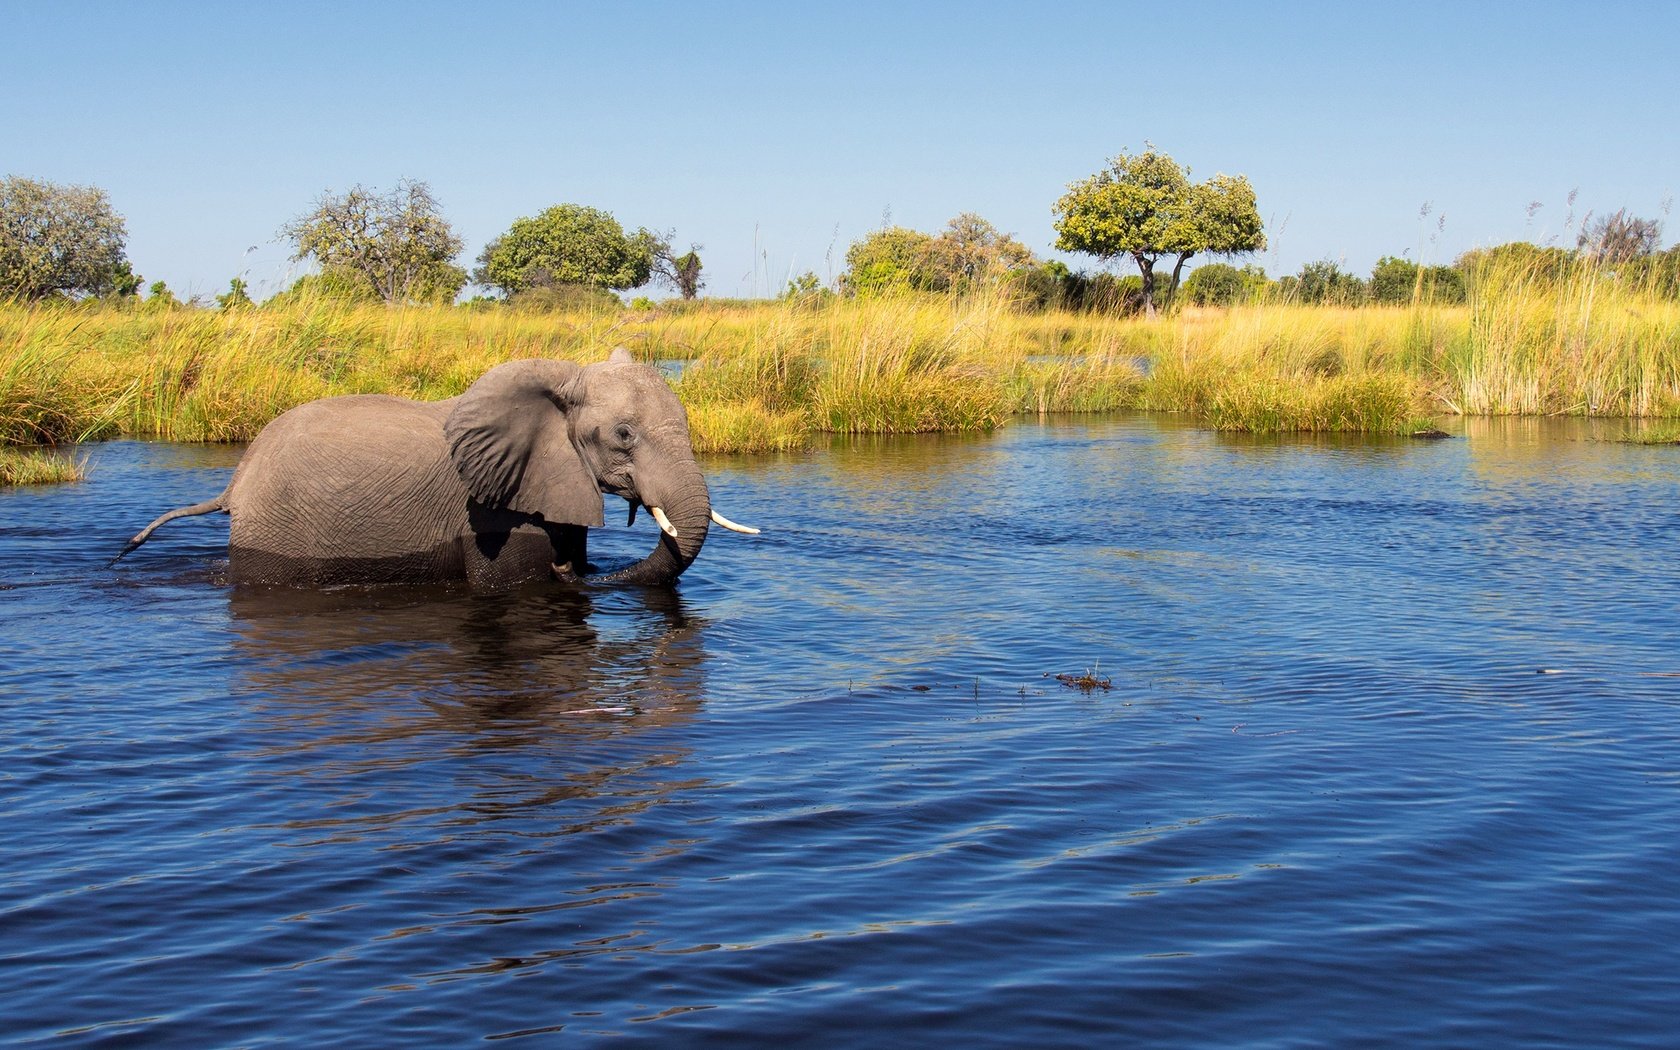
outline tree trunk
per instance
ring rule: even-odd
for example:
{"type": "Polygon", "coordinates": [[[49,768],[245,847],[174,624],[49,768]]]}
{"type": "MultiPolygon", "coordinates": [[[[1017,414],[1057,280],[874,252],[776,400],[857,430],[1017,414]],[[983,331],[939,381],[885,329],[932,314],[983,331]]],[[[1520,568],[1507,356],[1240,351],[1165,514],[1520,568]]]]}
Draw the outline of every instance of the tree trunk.
{"type": "Polygon", "coordinates": [[[1175,300],[1177,290],[1180,284],[1180,275],[1185,262],[1195,254],[1193,251],[1179,254],[1173,270],[1167,297],[1167,302],[1170,307],[1175,300]]]}
{"type": "Polygon", "coordinates": [[[1153,270],[1154,260],[1142,254],[1135,254],[1134,258],[1139,266],[1142,276],[1142,288],[1143,304],[1146,317],[1151,319],[1155,318],[1157,313],[1154,298],[1154,275],[1153,270]]]}

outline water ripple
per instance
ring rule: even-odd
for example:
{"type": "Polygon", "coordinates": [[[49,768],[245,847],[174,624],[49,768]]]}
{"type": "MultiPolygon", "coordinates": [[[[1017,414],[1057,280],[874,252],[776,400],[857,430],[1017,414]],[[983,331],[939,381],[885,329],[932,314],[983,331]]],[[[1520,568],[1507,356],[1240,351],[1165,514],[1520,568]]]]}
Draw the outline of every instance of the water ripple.
{"type": "MultiPolygon", "coordinates": [[[[1243,439],[1127,416],[1017,426],[993,436],[844,440],[816,455],[712,460],[713,495],[764,537],[715,536],[677,593],[467,595],[454,590],[279,592],[225,585],[225,521],[181,521],[112,573],[102,563],[143,522],[225,485],[237,449],[119,443],[96,447],[88,484],[0,494],[0,813],[9,834],[0,875],[0,1014],[14,1043],[217,1045],[561,1039],[676,1045],[910,1045],[955,1039],[977,1046],[1666,1045],[1679,1022],[1680,871],[1673,863],[1680,692],[1677,460],[1665,451],[1578,440],[1574,422],[1476,424],[1465,442],[1243,439]]],[[[608,529],[602,557],[638,555],[646,534],[608,529]]]]}

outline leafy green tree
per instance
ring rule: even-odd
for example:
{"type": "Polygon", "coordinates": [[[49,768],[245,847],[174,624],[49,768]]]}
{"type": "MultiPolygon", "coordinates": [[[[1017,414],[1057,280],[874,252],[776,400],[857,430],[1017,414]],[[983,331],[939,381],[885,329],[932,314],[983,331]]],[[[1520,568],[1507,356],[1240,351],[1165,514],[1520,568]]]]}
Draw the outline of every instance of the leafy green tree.
{"type": "Polygon", "coordinates": [[[836,293],[826,287],[815,272],[808,271],[790,280],[780,297],[784,301],[803,306],[819,306],[833,299],[836,293]]]}
{"type": "Polygon", "coordinates": [[[1360,305],[1367,297],[1366,285],[1356,276],[1341,269],[1338,264],[1329,259],[1303,265],[1293,286],[1294,298],[1299,302],[1317,305],[1360,305]]]}
{"type": "Polygon", "coordinates": [[[914,230],[895,226],[874,231],[850,246],[846,254],[847,271],[844,280],[846,289],[854,294],[888,290],[934,291],[943,290],[933,259],[933,236],[914,230]]]}
{"type": "Polygon", "coordinates": [[[1245,177],[1218,175],[1201,184],[1191,183],[1188,172],[1167,155],[1148,146],[1140,155],[1118,154],[1106,169],[1070,186],[1055,206],[1058,249],[1088,253],[1106,261],[1127,256],[1140,268],[1143,309],[1152,317],[1156,310],[1156,263],[1164,257],[1175,258],[1169,298],[1175,290],[1185,262],[1198,254],[1238,255],[1265,247],[1265,239],[1253,191],[1245,177]]]}
{"type": "Polygon", "coordinates": [[[1384,256],[1373,267],[1368,289],[1373,302],[1384,304],[1410,303],[1420,287],[1420,268],[1416,263],[1400,257],[1384,256]]]}
{"type": "Polygon", "coordinates": [[[848,291],[859,294],[886,289],[936,292],[967,291],[1036,265],[1032,252],[1012,236],[998,231],[994,225],[975,213],[963,213],[950,220],[944,230],[936,236],[901,227],[888,227],[868,234],[848,248],[846,259],[848,269],[843,281],[848,291]]]}
{"type": "Polygon", "coordinates": [[[125,258],[113,269],[110,280],[110,286],[104,294],[110,298],[121,300],[137,298],[144,277],[133,272],[130,262],[125,258]]]}
{"type": "Polygon", "coordinates": [[[166,310],[177,309],[182,305],[163,280],[159,280],[152,283],[148,289],[148,295],[144,302],[145,308],[153,310],[166,310]]]}
{"type": "Polygon", "coordinates": [[[451,301],[466,283],[466,271],[452,263],[464,244],[444,217],[426,182],[404,179],[387,195],[358,185],[343,195],[323,194],[311,210],[282,227],[279,234],[295,244],[294,260],[315,259],[325,272],[336,272],[362,281],[381,300],[392,303],[451,301]]]}
{"type": "Polygon", "coordinates": [[[1456,304],[1464,301],[1466,289],[1463,273],[1448,266],[1422,266],[1400,257],[1384,256],[1374,266],[1368,286],[1369,296],[1373,302],[1385,304],[1407,304],[1419,299],[1442,304],[1456,304]]]}
{"type": "Polygon", "coordinates": [[[1184,279],[1179,292],[1192,305],[1226,307],[1256,301],[1264,291],[1269,281],[1261,268],[1250,265],[1241,268],[1218,262],[1200,265],[1184,279]]]}
{"type": "Polygon", "coordinates": [[[128,267],[125,255],[126,231],[124,220],[113,211],[103,190],[90,186],[69,186],[13,176],[0,180],[0,298],[38,300],[57,295],[104,295],[131,280],[136,288],[139,280],[128,267]]]}
{"type": "Polygon", "coordinates": [[[253,305],[253,301],[249,295],[247,282],[240,277],[236,276],[231,279],[228,292],[214,297],[218,307],[224,310],[243,308],[253,305]]]}
{"type": "Polygon", "coordinates": [[[1454,267],[1442,265],[1426,267],[1423,276],[1423,292],[1428,300],[1439,304],[1452,305],[1462,304],[1468,300],[1468,285],[1464,274],[1454,267]]]}
{"type": "Polygon", "coordinates": [[[628,289],[646,285],[653,271],[655,253],[664,242],[644,228],[629,236],[616,219],[607,212],[576,204],[559,204],[534,216],[517,219],[508,231],[491,241],[480,256],[472,279],[480,285],[495,287],[511,296],[529,288],[562,285],[583,285],[603,289],[628,289]]]}

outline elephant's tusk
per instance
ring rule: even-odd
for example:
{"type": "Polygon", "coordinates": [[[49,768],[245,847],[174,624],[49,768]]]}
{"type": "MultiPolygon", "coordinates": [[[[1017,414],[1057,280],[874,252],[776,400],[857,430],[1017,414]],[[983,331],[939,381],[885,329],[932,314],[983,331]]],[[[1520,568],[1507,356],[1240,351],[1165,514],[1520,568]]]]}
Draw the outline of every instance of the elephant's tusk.
{"type": "Polygon", "coordinates": [[[663,532],[674,539],[679,538],[679,534],[662,509],[657,506],[648,506],[649,510],[663,532]]]}
{"type": "Polygon", "coordinates": [[[750,535],[758,535],[761,530],[757,528],[740,525],[729,520],[714,510],[711,513],[711,520],[721,527],[734,532],[750,535]]]}

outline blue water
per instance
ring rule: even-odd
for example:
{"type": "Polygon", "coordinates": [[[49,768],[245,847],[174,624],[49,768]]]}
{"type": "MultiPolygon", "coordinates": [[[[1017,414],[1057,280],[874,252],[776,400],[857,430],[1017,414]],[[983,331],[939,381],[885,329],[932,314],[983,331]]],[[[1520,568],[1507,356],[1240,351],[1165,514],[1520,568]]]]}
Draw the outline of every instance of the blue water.
{"type": "MultiPolygon", "coordinates": [[[[1456,440],[1230,439],[1147,416],[1016,425],[988,437],[849,440],[808,455],[707,461],[717,507],[765,535],[715,534],[676,593],[535,591],[489,598],[439,591],[297,593],[235,590],[224,582],[226,519],[178,521],[113,570],[103,562],[156,513],[218,492],[239,449],[121,442],[94,447],[86,484],[0,494],[0,1031],[19,1045],[464,1045],[492,1039],[661,1046],[1673,1046],[1680,1019],[1680,451],[1598,441],[1607,431],[1556,421],[1473,421],[1456,440]],[[1058,673],[1108,683],[1085,693],[1058,673]]],[[[602,556],[631,558],[653,542],[647,519],[596,542],[602,556]]]]}

